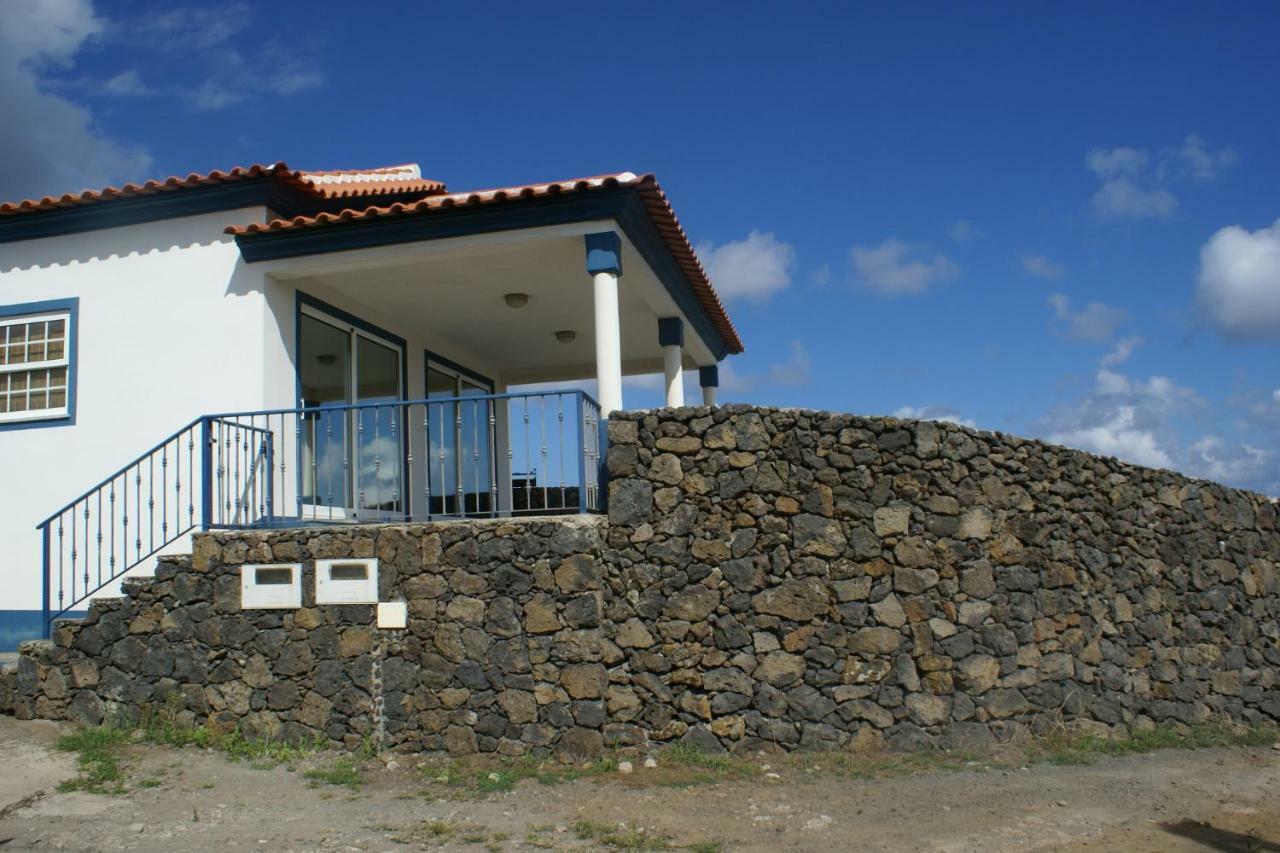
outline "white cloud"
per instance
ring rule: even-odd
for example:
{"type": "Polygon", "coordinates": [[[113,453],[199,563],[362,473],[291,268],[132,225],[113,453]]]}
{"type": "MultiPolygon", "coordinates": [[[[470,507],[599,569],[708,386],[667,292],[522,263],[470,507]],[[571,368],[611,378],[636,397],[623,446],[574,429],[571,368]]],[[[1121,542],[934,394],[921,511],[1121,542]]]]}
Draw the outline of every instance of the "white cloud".
{"type": "Polygon", "coordinates": [[[1104,455],[1117,457],[1138,464],[1151,467],[1168,468],[1172,466],[1172,460],[1167,451],[1162,448],[1154,432],[1138,427],[1138,411],[1133,406],[1118,406],[1109,412],[1104,420],[1093,425],[1050,434],[1048,441],[1104,455]]]}
{"type": "Polygon", "coordinates": [[[939,253],[931,254],[918,247],[912,247],[898,240],[891,238],[874,247],[854,246],[850,251],[850,258],[859,284],[882,295],[890,296],[922,293],[932,285],[956,278],[959,274],[959,267],[949,258],[939,253]]]}
{"type": "Polygon", "coordinates": [[[1102,218],[1169,218],[1178,208],[1178,199],[1168,190],[1143,188],[1128,178],[1118,178],[1105,182],[1092,198],[1093,209],[1102,218]]]}
{"type": "Polygon", "coordinates": [[[1243,443],[1232,449],[1227,447],[1221,438],[1214,436],[1205,436],[1193,444],[1190,449],[1195,458],[1193,462],[1195,474],[1220,482],[1255,482],[1275,456],[1274,452],[1243,443]]]}
{"type": "Polygon", "coordinates": [[[893,417],[905,419],[939,421],[948,422],[971,428],[977,428],[976,422],[971,419],[964,417],[954,410],[946,406],[928,405],[919,407],[904,405],[893,411],[893,417]]]}
{"type": "Polygon", "coordinates": [[[69,66],[80,49],[103,31],[105,24],[88,0],[12,0],[5,5],[5,25],[0,27],[0,153],[0,198],[11,200],[82,189],[142,177],[152,160],[144,150],[107,137],[96,124],[89,110],[51,91],[49,74],[69,66]]]}
{"type": "Polygon", "coordinates": [[[966,243],[986,237],[985,233],[968,220],[962,219],[955,222],[951,227],[948,232],[951,239],[958,243],[966,243]]]}
{"type": "Polygon", "coordinates": [[[151,89],[142,82],[139,73],[136,69],[128,69],[104,81],[101,88],[104,93],[116,97],[142,96],[152,94],[151,89]]]}
{"type": "Polygon", "coordinates": [[[764,233],[754,230],[744,239],[717,246],[709,242],[699,244],[697,252],[718,293],[726,299],[742,298],[759,302],[765,301],[773,294],[787,287],[791,281],[791,270],[795,262],[795,252],[790,244],[777,239],[773,233],[764,233]]]}
{"type": "Polygon", "coordinates": [[[1237,162],[1237,154],[1230,148],[1212,149],[1198,134],[1188,134],[1179,147],[1162,150],[1152,169],[1152,159],[1146,150],[1128,147],[1108,149],[1095,149],[1086,156],[1086,168],[1095,174],[1102,183],[1091,199],[1094,211],[1100,218],[1117,219],[1169,218],[1179,207],[1178,198],[1166,185],[1174,179],[1210,180],[1237,162]]]}
{"type": "Polygon", "coordinates": [[[1047,279],[1058,279],[1067,273],[1065,267],[1050,260],[1044,255],[1034,254],[1027,254],[1022,257],[1022,265],[1025,272],[1035,277],[1047,279]]]}
{"type": "Polygon", "coordinates": [[[1086,157],[1086,166],[1101,178],[1111,178],[1126,175],[1134,175],[1145,169],[1150,158],[1145,150],[1125,147],[1111,149],[1094,149],[1086,157]]]}
{"type": "Polygon", "coordinates": [[[1135,349],[1142,345],[1144,341],[1140,336],[1132,335],[1122,339],[1105,355],[1100,360],[1100,365],[1104,367],[1116,366],[1127,361],[1135,349]]]}
{"type": "Polygon", "coordinates": [[[1197,298],[1209,322],[1227,337],[1243,339],[1280,338],[1280,219],[1270,227],[1251,232],[1239,226],[1228,226],[1215,233],[1201,249],[1197,298]]]}
{"type": "Polygon", "coordinates": [[[1184,172],[1194,178],[1205,181],[1214,179],[1220,172],[1233,166],[1238,160],[1235,150],[1228,148],[1214,150],[1210,149],[1204,140],[1196,134],[1188,134],[1181,147],[1177,149],[1173,156],[1184,172]]]}
{"type": "Polygon", "coordinates": [[[738,372],[733,361],[722,362],[719,369],[720,389],[729,394],[741,394],[749,392],[756,392],[769,387],[795,387],[809,384],[812,380],[812,367],[810,357],[802,342],[796,338],[791,343],[788,357],[783,361],[773,364],[761,371],[738,372]]]}
{"type": "Polygon", "coordinates": [[[1091,302],[1080,310],[1073,310],[1069,296],[1061,293],[1054,293],[1049,298],[1048,302],[1058,322],[1059,333],[1067,338],[1100,342],[1108,340],[1114,335],[1118,327],[1127,321],[1129,316],[1126,311],[1097,301],[1091,302]]]}

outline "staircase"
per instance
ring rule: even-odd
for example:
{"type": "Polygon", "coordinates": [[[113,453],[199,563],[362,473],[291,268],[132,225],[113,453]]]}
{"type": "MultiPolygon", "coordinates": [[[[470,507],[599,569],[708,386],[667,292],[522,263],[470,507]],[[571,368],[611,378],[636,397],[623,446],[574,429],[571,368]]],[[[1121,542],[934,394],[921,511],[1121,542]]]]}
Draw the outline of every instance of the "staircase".
{"type": "Polygon", "coordinates": [[[112,721],[135,721],[139,705],[164,697],[140,694],[152,689],[135,684],[133,674],[147,671],[151,645],[168,645],[172,639],[181,639],[182,625],[165,625],[166,605],[174,604],[174,578],[191,568],[191,555],[165,555],[157,558],[155,575],[125,578],[120,597],[93,597],[84,618],[56,618],[51,623],[51,638],[21,642],[16,658],[0,667],[0,711],[24,719],[66,719],[89,725],[112,721]],[[133,636],[137,643],[119,642],[133,636]]]}

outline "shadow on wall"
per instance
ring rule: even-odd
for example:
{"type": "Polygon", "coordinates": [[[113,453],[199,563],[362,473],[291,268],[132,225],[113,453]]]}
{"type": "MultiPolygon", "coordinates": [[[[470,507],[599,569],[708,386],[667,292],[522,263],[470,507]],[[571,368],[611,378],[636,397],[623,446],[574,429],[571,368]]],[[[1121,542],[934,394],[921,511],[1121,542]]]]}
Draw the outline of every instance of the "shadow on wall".
{"type": "MultiPolygon", "coordinates": [[[[19,610],[0,610],[0,652],[15,652],[22,641],[42,638],[44,634],[41,622],[43,617],[41,611],[19,610]]],[[[88,611],[73,611],[66,614],[64,618],[84,618],[88,611]]]]}

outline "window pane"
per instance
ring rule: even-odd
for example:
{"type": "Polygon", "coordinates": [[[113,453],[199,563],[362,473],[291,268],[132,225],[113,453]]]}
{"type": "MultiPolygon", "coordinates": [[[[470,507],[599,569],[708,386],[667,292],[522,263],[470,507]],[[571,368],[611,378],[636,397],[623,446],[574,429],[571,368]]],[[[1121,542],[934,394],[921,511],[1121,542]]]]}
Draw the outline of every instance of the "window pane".
{"type": "Polygon", "coordinates": [[[39,389],[43,389],[47,387],[48,371],[38,370],[30,372],[30,388],[34,390],[39,389]]]}
{"type": "Polygon", "coordinates": [[[41,341],[32,342],[28,344],[27,360],[30,362],[40,362],[46,360],[45,342],[41,341]]]}
{"type": "Polygon", "coordinates": [[[24,391],[27,387],[28,375],[26,371],[10,374],[10,391],[24,391]]]}
{"type": "Polygon", "coordinates": [[[67,383],[67,368],[62,367],[49,370],[50,378],[50,386],[61,386],[65,387],[67,383]]]}
{"type": "Polygon", "coordinates": [[[66,391],[63,389],[54,389],[50,391],[50,397],[49,408],[62,408],[66,406],[66,391]]]}
{"type": "Polygon", "coordinates": [[[27,336],[29,341],[43,341],[46,337],[46,323],[42,320],[41,322],[33,323],[27,325],[27,336]]]}
{"type": "Polygon", "coordinates": [[[28,400],[28,409],[34,411],[48,408],[47,401],[47,392],[42,389],[30,392],[28,400]]]}
{"type": "Polygon", "coordinates": [[[7,394],[0,393],[0,413],[7,413],[9,409],[8,408],[8,398],[7,394]]]}
{"type": "Polygon", "coordinates": [[[64,358],[64,342],[61,340],[50,340],[47,345],[47,351],[46,358],[49,360],[56,360],[64,358]]]}
{"type": "Polygon", "coordinates": [[[51,320],[49,324],[49,338],[56,338],[54,337],[65,338],[65,321],[62,319],[51,320]]]}
{"type": "Polygon", "coordinates": [[[16,345],[11,344],[8,348],[8,364],[20,364],[25,363],[25,343],[20,343],[16,345]]]}
{"type": "Polygon", "coordinates": [[[27,411],[25,391],[20,393],[10,395],[10,412],[16,412],[27,411]]]}
{"type": "Polygon", "coordinates": [[[9,326],[9,343],[11,344],[24,342],[26,339],[26,324],[17,324],[9,326]]]}

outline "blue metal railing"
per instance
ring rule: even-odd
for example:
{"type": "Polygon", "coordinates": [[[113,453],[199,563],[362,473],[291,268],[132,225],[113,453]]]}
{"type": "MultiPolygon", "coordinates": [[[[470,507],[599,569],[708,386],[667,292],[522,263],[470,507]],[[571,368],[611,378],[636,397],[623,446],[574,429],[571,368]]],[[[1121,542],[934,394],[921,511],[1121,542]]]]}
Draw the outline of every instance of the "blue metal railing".
{"type": "Polygon", "coordinates": [[[318,524],[596,512],[603,509],[602,485],[605,433],[598,403],[582,391],[570,390],[315,406],[205,415],[187,424],[41,522],[44,627],[47,635],[53,620],[196,529],[252,529],[318,524]]]}

